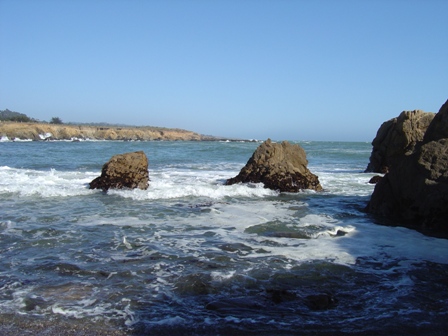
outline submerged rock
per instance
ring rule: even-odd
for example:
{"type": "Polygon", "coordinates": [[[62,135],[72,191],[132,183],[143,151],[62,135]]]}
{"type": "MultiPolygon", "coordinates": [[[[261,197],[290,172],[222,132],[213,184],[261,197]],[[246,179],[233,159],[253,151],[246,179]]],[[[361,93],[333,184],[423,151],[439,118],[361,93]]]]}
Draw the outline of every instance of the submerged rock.
{"type": "Polygon", "coordinates": [[[370,201],[367,206],[366,210],[371,213],[383,216],[393,220],[404,226],[418,229],[428,234],[448,237],[448,100],[433,119],[426,132],[422,141],[417,143],[412,153],[398,157],[389,171],[376,185],[370,201]]]}
{"type": "Polygon", "coordinates": [[[91,189],[102,189],[104,192],[111,188],[116,189],[128,188],[132,189],[137,188],[144,190],[148,188],[149,179],[148,166],[148,159],[142,150],[137,152],[115,155],[103,166],[101,176],[96,178],[90,182],[89,187],[91,189]]]}
{"type": "Polygon", "coordinates": [[[304,189],[310,189],[318,191],[322,189],[317,176],[311,173],[307,167],[308,163],[304,149],[296,144],[291,144],[286,141],[279,143],[273,143],[269,138],[255,150],[252,156],[237,176],[226,181],[226,185],[231,185],[237,183],[263,183],[266,188],[277,190],[284,192],[297,192],[304,189]]]}
{"type": "Polygon", "coordinates": [[[297,295],[293,292],[289,290],[285,289],[266,289],[266,295],[267,293],[269,299],[276,304],[281,304],[279,303],[285,302],[292,301],[297,299],[297,295]]]}
{"type": "Polygon", "coordinates": [[[333,297],[333,295],[326,293],[322,293],[320,294],[308,295],[306,298],[306,305],[312,310],[326,310],[332,308],[337,304],[337,300],[333,297]]]}
{"type": "Polygon", "coordinates": [[[396,159],[404,155],[410,154],[414,149],[416,143],[423,140],[423,136],[434,117],[436,113],[428,112],[424,112],[420,110],[404,111],[396,118],[391,119],[383,123],[380,127],[372,143],[373,148],[368,166],[365,172],[387,173],[396,159]]]}

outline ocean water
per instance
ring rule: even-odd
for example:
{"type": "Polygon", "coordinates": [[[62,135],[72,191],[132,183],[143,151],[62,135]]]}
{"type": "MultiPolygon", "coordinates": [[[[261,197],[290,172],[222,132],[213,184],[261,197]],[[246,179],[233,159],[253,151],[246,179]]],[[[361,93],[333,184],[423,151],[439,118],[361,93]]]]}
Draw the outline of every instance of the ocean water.
{"type": "Polygon", "coordinates": [[[223,186],[225,180],[236,175],[245,164],[259,144],[255,142],[117,142],[109,141],[53,142],[4,142],[0,144],[0,319],[0,334],[11,328],[3,322],[9,318],[30,321],[30,329],[38,320],[57,324],[68,323],[92,330],[113,329],[128,335],[327,334],[387,334],[444,335],[448,329],[448,240],[424,236],[418,232],[401,227],[385,226],[382,221],[363,212],[374,187],[367,182],[374,175],[363,173],[372,149],[370,143],[326,142],[298,142],[306,151],[310,170],[319,177],[324,192],[281,193],[263,188],[260,184],[223,186]],[[88,189],[88,183],[100,174],[102,165],[114,155],[143,149],[149,160],[150,185],[148,190],[112,190],[107,193],[88,189]]]}

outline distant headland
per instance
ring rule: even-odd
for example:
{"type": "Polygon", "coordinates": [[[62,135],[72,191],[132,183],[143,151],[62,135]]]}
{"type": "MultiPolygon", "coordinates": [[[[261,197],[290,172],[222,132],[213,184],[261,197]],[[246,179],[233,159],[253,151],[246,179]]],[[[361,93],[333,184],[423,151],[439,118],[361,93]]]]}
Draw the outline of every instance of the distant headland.
{"type": "Polygon", "coordinates": [[[218,139],[210,136],[204,136],[194,132],[185,130],[153,127],[136,127],[128,126],[124,127],[110,126],[93,126],[79,125],[57,124],[35,123],[5,122],[0,122],[0,137],[6,138],[12,141],[17,140],[49,141],[50,140],[69,140],[73,141],[82,140],[112,140],[135,141],[167,140],[172,141],[176,140],[191,141],[216,140],[218,139]]]}
{"type": "Polygon", "coordinates": [[[12,141],[22,141],[26,140],[39,141],[62,140],[70,141],[93,140],[110,140],[133,141],[246,141],[239,139],[231,139],[200,134],[195,132],[181,129],[147,126],[133,126],[102,124],[87,124],[63,123],[60,118],[54,118],[49,122],[42,122],[31,118],[21,113],[5,110],[0,112],[0,139],[12,141]]]}

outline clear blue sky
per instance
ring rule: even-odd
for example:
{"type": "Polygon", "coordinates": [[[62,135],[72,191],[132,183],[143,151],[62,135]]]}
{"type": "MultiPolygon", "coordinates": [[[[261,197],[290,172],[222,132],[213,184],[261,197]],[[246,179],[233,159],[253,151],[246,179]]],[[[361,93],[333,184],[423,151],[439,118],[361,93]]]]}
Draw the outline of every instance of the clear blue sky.
{"type": "Polygon", "coordinates": [[[182,128],[205,134],[230,137],[263,139],[371,141],[382,122],[394,117],[404,110],[419,109],[436,112],[448,98],[448,0],[329,0],[325,1],[249,0],[206,1],[95,0],[62,1],[58,0],[0,0],[0,109],[9,109],[42,120],[59,117],[65,122],[102,122],[182,128]]]}

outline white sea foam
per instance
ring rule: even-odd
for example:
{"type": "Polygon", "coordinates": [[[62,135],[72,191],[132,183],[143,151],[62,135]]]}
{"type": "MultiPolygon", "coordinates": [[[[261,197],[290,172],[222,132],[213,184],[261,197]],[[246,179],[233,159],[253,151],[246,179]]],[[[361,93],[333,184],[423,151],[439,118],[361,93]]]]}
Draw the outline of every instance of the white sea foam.
{"type": "Polygon", "coordinates": [[[40,134],[39,135],[40,139],[44,140],[48,138],[52,137],[52,133],[46,132],[48,133],[40,134]]]}
{"type": "Polygon", "coordinates": [[[30,142],[34,140],[30,139],[24,139],[16,138],[12,141],[17,142],[30,142]]]}
{"type": "Polygon", "coordinates": [[[12,139],[8,139],[10,138],[6,136],[2,136],[0,139],[0,142],[30,142],[34,140],[30,139],[25,139],[15,138],[11,140],[12,139]]]}
{"type": "MultiPolygon", "coordinates": [[[[207,224],[212,226],[212,230],[219,236],[221,241],[231,244],[238,243],[250,246],[252,250],[265,249],[271,255],[286,256],[295,261],[326,260],[344,264],[355,264],[358,257],[373,257],[379,260],[387,259],[393,256],[406,259],[447,263],[445,256],[448,252],[448,241],[424,236],[415,231],[402,228],[378,226],[366,222],[345,224],[327,215],[308,215],[298,220],[294,218],[294,211],[290,210],[285,205],[268,203],[260,201],[260,205],[230,204],[220,203],[213,206],[219,211],[188,218],[188,225],[192,227],[202,227],[207,224]],[[308,239],[302,239],[283,237],[269,237],[246,233],[245,229],[252,226],[277,221],[287,222],[306,228],[307,226],[320,227],[320,231],[308,239]],[[338,230],[345,232],[345,236],[335,236],[338,230]],[[418,244],[422,249],[414,249],[418,244]],[[275,243],[266,245],[269,241],[275,243]]],[[[176,248],[185,251],[200,247],[202,243],[184,232],[183,236],[173,235],[176,248]]],[[[178,218],[169,221],[173,225],[178,225],[180,229],[185,226],[185,220],[178,218]]],[[[173,234],[165,233],[163,238],[168,239],[173,234]]],[[[258,254],[250,253],[246,257],[258,257],[258,254]]],[[[159,224],[162,229],[165,219],[161,219],[159,224]]],[[[151,221],[158,226],[156,218],[151,221]]]]}
{"type": "MultiPolygon", "coordinates": [[[[263,188],[263,184],[243,184],[228,186],[223,185],[225,178],[222,173],[216,172],[199,171],[194,173],[190,172],[178,173],[156,172],[152,174],[149,188],[145,190],[136,189],[132,190],[108,190],[109,194],[139,200],[171,199],[189,197],[205,197],[213,199],[221,199],[225,197],[263,197],[277,194],[277,192],[263,188]]],[[[88,190],[88,183],[98,176],[100,172],[67,172],[54,170],[44,171],[4,167],[0,167],[0,193],[17,193],[23,196],[37,195],[43,197],[53,197],[60,196],[65,197],[90,194],[97,191],[88,190]]]]}
{"type": "Polygon", "coordinates": [[[172,317],[168,317],[164,319],[154,322],[152,322],[152,324],[159,325],[171,325],[169,326],[180,325],[185,324],[186,320],[183,318],[179,316],[174,316],[172,317]]]}
{"type": "MultiPolygon", "coordinates": [[[[4,220],[0,220],[1,252],[5,255],[0,289],[6,293],[0,301],[0,311],[18,311],[23,314],[56,314],[74,318],[117,319],[129,328],[140,321],[151,327],[186,326],[191,314],[206,325],[225,323],[221,317],[203,313],[204,300],[220,294],[240,294],[259,286],[260,290],[271,283],[271,276],[296,271],[302,265],[323,261],[346,265],[357,274],[362,273],[356,283],[362,283],[364,274],[383,279],[384,275],[399,275],[385,280],[391,300],[396,296],[405,297],[413,290],[415,279],[406,272],[422,261],[447,263],[448,240],[427,237],[409,229],[376,225],[360,210],[374,186],[367,183],[372,175],[360,173],[350,165],[330,167],[320,164],[310,168],[318,176],[325,190],[321,192],[280,193],[266,189],[260,184],[223,185],[225,180],[236,175],[241,167],[236,158],[222,163],[202,157],[198,162],[178,160],[179,148],[171,153],[173,160],[159,155],[167,163],[150,166],[150,185],[148,190],[111,190],[107,193],[88,189],[88,183],[100,174],[99,168],[95,171],[78,171],[65,162],[66,148],[75,151],[79,162],[89,161],[88,169],[94,170],[95,164],[91,157],[79,152],[79,144],[3,144],[26,149],[49,145],[51,150],[63,148],[55,157],[65,170],[51,169],[43,162],[33,163],[32,167],[45,167],[41,170],[0,167],[0,197],[10,204],[21,204],[14,209],[7,209],[4,220]],[[208,291],[206,295],[195,295],[204,289],[208,291]],[[30,283],[25,274],[32,274],[33,278],[30,283]]],[[[329,313],[307,314],[305,324],[320,323],[319,319],[337,311],[337,307],[329,313]]],[[[240,315],[229,314],[225,319],[233,323],[260,323],[240,315]]],[[[380,300],[385,292],[367,284],[367,290],[380,300]]],[[[383,308],[371,303],[365,315],[373,316],[383,308]]],[[[135,150],[134,145],[146,148],[163,144],[127,144],[118,145],[135,150]]],[[[96,149],[118,144],[81,144],[96,149]]],[[[237,143],[209,145],[241,149],[237,143]]],[[[272,324],[289,326],[296,322],[273,320],[272,324]]],[[[401,311],[404,315],[417,311],[416,305],[401,311]]],[[[19,159],[14,163],[18,167],[25,166],[19,159]]],[[[185,144],[167,144],[165,149],[185,144]]],[[[384,308],[377,316],[388,316],[384,308]]],[[[200,148],[208,144],[191,144],[200,148]]],[[[233,156],[233,150],[222,154],[233,156]]]]}
{"type": "Polygon", "coordinates": [[[242,185],[224,186],[223,184],[197,183],[195,184],[191,183],[175,184],[168,180],[158,180],[154,179],[149,183],[151,184],[148,190],[144,191],[135,189],[136,190],[109,190],[110,195],[119,195],[126,198],[131,198],[135,200],[146,200],[169,199],[174,199],[190,197],[204,197],[217,200],[227,197],[261,197],[274,195],[278,194],[276,192],[265,188],[261,184],[251,185],[242,185]]]}
{"type": "MultiPolygon", "coordinates": [[[[301,218],[294,218],[296,210],[290,210],[290,204],[278,202],[263,202],[264,197],[277,195],[277,192],[263,188],[262,184],[224,186],[221,181],[228,177],[222,173],[210,171],[180,173],[179,172],[162,171],[154,174],[148,190],[110,190],[108,194],[136,200],[164,200],[193,197],[195,199],[206,198],[218,203],[207,206],[210,211],[199,216],[189,217],[187,225],[201,227],[205,224],[215,226],[215,232],[222,236],[223,241],[248,243],[245,229],[252,226],[274,221],[279,221],[307,229],[309,227],[322,228],[311,234],[310,239],[299,240],[295,238],[279,237],[269,237],[270,240],[284,247],[263,246],[267,237],[252,235],[252,249],[265,249],[276,255],[285,255],[295,260],[329,259],[340,263],[353,264],[359,256],[374,255],[380,258],[384,255],[399,255],[404,258],[444,262],[448,247],[445,241],[423,236],[417,232],[405,229],[372,225],[368,222],[344,223],[328,215],[319,215],[311,214],[301,218]],[[243,202],[227,204],[218,202],[228,197],[243,197],[251,200],[250,205],[243,202]],[[342,237],[335,237],[339,229],[346,234],[342,237]],[[416,251],[412,242],[425,247],[416,251]],[[235,230],[225,230],[230,224],[235,230]],[[260,203],[254,202],[253,197],[260,199],[260,203]],[[299,243],[301,248],[291,248],[299,243]]],[[[38,195],[42,197],[65,197],[91,194],[97,192],[88,189],[87,184],[99,173],[87,172],[63,172],[54,170],[44,171],[0,167],[0,193],[16,193],[23,197],[38,195]]],[[[364,175],[358,178],[348,174],[323,175],[322,182],[328,185],[327,193],[344,195],[349,191],[357,191],[358,196],[367,194],[373,187],[365,183],[364,175]]],[[[121,226],[128,225],[146,226],[147,221],[126,216],[122,218],[104,218],[80,220],[79,225],[100,225],[104,224],[121,226]]],[[[176,247],[188,252],[195,243],[187,236],[188,240],[177,239],[176,247]]],[[[185,219],[180,217],[170,218],[170,223],[184,227],[185,219]]],[[[124,247],[132,247],[129,236],[125,242],[123,236],[119,242],[124,247]]],[[[152,218],[152,223],[163,225],[167,218],[152,218]]],[[[249,253],[249,257],[255,256],[249,253]]]]}
{"type": "Polygon", "coordinates": [[[314,173],[319,176],[319,180],[321,184],[324,189],[324,192],[328,192],[332,194],[350,196],[369,196],[373,191],[374,185],[368,183],[372,176],[376,174],[359,173],[353,172],[334,172],[330,173],[326,172],[320,172],[318,171],[314,173]]]}
{"type": "MultiPolygon", "coordinates": [[[[81,318],[87,316],[107,316],[105,313],[111,314],[110,305],[98,306],[86,306],[82,302],[78,305],[72,304],[68,306],[61,306],[56,304],[51,307],[53,313],[63,315],[68,317],[77,318],[81,318]]],[[[124,317],[127,315],[124,311],[115,311],[115,313],[118,313],[124,317]]]]}
{"type": "Polygon", "coordinates": [[[92,192],[85,186],[96,176],[92,173],[78,172],[62,172],[52,169],[48,171],[42,171],[26,169],[20,169],[5,167],[0,167],[0,193],[16,193],[22,196],[58,197],[65,197],[81,195],[86,195],[92,192]]]}
{"type": "MultiPolygon", "coordinates": [[[[319,260],[326,260],[342,264],[353,265],[361,256],[383,260],[394,258],[445,263],[448,252],[448,240],[426,237],[415,231],[402,228],[374,225],[367,221],[360,220],[343,222],[329,215],[308,214],[300,218],[296,218],[296,207],[291,208],[290,204],[279,202],[265,202],[261,197],[259,201],[252,200],[228,203],[218,201],[203,208],[211,211],[194,211],[186,218],[176,214],[159,217],[158,215],[142,219],[127,217],[110,218],[106,221],[100,219],[86,218],[85,222],[91,225],[105,224],[121,226],[134,226],[147,227],[148,223],[154,226],[156,233],[148,237],[127,237],[123,244],[123,236],[116,237],[117,247],[127,251],[126,243],[133,247],[138,240],[140,246],[150,245],[158,246],[159,252],[170,254],[182,253],[199,257],[208,249],[217,249],[206,244],[202,236],[196,235],[207,227],[222,244],[241,244],[251,249],[240,253],[248,258],[256,258],[260,256],[256,251],[262,250],[273,256],[284,256],[296,262],[319,260]],[[259,225],[269,225],[276,222],[283,223],[288,227],[312,232],[308,240],[285,236],[270,236],[248,233],[246,229],[259,225]],[[344,236],[337,236],[338,231],[343,232],[344,236]],[[421,246],[417,250],[414,246],[421,246]]],[[[113,258],[120,258],[119,254],[113,258]]]]}
{"type": "Polygon", "coordinates": [[[177,171],[165,169],[161,171],[151,172],[150,176],[151,180],[147,191],[135,190],[110,190],[110,194],[117,194],[127,198],[139,200],[172,199],[190,197],[204,197],[212,199],[222,199],[226,197],[260,197],[276,195],[277,192],[264,188],[262,184],[240,184],[228,186],[224,186],[224,181],[233,175],[219,171],[209,171],[204,168],[202,170],[188,171],[177,171]]]}

